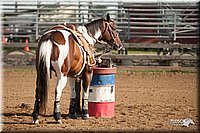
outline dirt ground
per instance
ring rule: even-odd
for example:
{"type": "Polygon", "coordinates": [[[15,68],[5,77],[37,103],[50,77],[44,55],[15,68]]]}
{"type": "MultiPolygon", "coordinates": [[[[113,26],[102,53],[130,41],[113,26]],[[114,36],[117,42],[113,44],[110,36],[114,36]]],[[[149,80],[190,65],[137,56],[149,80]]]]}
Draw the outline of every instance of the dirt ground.
{"type": "Polygon", "coordinates": [[[34,67],[24,68],[17,68],[5,67],[3,71],[3,111],[0,116],[2,120],[1,124],[3,125],[3,131],[40,131],[105,131],[170,131],[174,130],[181,131],[198,131],[198,111],[197,92],[198,84],[197,78],[198,72],[185,70],[183,73],[182,70],[168,71],[157,68],[150,72],[148,67],[144,68],[138,68],[134,67],[130,68],[120,67],[116,76],[115,117],[111,118],[97,118],[91,117],[87,120],[83,120],[80,118],[74,120],[66,118],[69,107],[69,90],[67,86],[62,93],[61,102],[61,111],[63,124],[56,124],[52,116],[53,109],[55,81],[56,82],[55,76],[51,79],[51,83],[49,93],[48,111],[46,116],[41,116],[39,125],[32,124],[32,118],[31,116],[33,108],[35,92],[35,88],[36,72],[34,67]],[[181,121],[186,118],[190,118],[196,123],[187,127],[183,127],[180,123],[172,124],[176,121],[181,121]]]}

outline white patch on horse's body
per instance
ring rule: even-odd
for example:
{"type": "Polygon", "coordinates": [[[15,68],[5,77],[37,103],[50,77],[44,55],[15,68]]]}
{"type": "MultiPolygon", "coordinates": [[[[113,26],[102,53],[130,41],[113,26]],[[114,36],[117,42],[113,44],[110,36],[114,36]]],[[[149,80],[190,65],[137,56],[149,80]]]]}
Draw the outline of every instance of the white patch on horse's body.
{"type": "Polygon", "coordinates": [[[97,32],[96,30],[95,33],[94,37],[97,41],[101,35],[101,30],[98,28],[97,32]]]}
{"type": "Polygon", "coordinates": [[[58,47],[59,51],[59,55],[58,60],[54,61],[51,61],[51,63],[57,74],[57,78],[56,93],[55,101],[60,101],[60,96],[61,98],[62,91],[66,85],[67,81],[67,77],[61,72],[61,68],[64,62],[64,61],[67,57],[69,50],[69,38],[68,40],[70,33],[71,35],[71,33],[65,30],[57,30],[60,31],[62,33],[65,39],[65,43],[64,45],[60,45],[54,42],[58,47]]]}
{"type": "Polygon", "coordinates": [[[82,33],[84,38],[87,40],[90,45],[94,46],[95,42],[96,44],[96,40],[98,40],[99,36],[100,38],[101,33],[100,29],[97,30],[95,36],[94,34],[94,38],[89,35],[87,31],[87,28],[84,26],[79,26],[78,25],[77,30],[82,33]]]}
{"type": "Polygon", "coordinates": [[[82,96],[84,99],[88,99],[89,95],[89,89],[90,89],[88,85],[87,92],[83,91],[82,96]]]}
{"type": "Polygon", "coordinates": [[[61,96],[62,92],[62,91],[66,85],[67,83],[67,77],[65,76],[60,72],[61,73],[57,73],[57,79],[56,92],[55,101],[60,101],[61,96]]]}
{"type": "Polygon", "coordinates": [[[62,66],[66,57],[67,57],[69,50],[69,38],[68,40],[70,33],[71,35],[71,33],[65,30],[57,30],[60,31],[62,33],[65,39],[65,44],[64,45],[60,45],[56,44],[58,46],[60,53],[59,51],[58,64],[62,66]]]}

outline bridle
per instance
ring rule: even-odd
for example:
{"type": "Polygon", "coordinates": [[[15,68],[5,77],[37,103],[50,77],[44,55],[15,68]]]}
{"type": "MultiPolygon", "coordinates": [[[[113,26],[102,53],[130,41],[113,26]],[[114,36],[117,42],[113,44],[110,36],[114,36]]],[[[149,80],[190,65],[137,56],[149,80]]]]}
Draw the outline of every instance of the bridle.
{"type": "Polygon", "coordinates": [[[105,27],[104,25],[105,29],[101,34],[100,38],[98,39],[96,39],[88,32],[91,37],[96,40],[96,43],[103,44],[105,43],[101,43],[101,41],[104,36],[108,31],[109,33],[111,37],[111,38],[108,42],[109,45],[106,45],[106,47],[103,52],[103,53],[100,54],[95,56],[95,57],[97,60],[101,58],[102,56],[111,52],[111,49],[113,49],[115,45],[115,41],[118,36],[120,35],[117,34],[116,36],[113,32],[113,29],[116,29],[110,25],[111,22],[104,21],[105,27]]]}
{"type": "Polygon", "coordinates": [[[102,41],[104,36],[108,31],[111,37],[110,41],[109,39],[108,42],[109,45],[107,45],[107,48],[109,48],[113,49],[116,42],[115,39],[116,41],[116,39],[119,35],[117,32],[116,36],[113,32],[113,28],[114,30],[116,29],[109,24],[113,21],[109,22],[105,21],[104,22],[105,27],[104,25],[105,28],[103,32],[102,32],[100,37],[97,39],[93,37],[91,33],[87,31],[89,36],[95,40],[96,42],[97,43],[102,44],[101,41],[101,39],[102,41]]]}
{"type": "Polygon", "coordinates": [[[110,24],[110,22],[105,22],[105,27],[106,27],[101,36],[100,41],[104,35],[108,32],[109,32],[109,33],[111,37],[111,38],[108,42],[111,48],[113,48],[115,43],[116,38],[120,35],[117,34],[116,36],[113,32],[112,29],[114,29],[110,24]]]}

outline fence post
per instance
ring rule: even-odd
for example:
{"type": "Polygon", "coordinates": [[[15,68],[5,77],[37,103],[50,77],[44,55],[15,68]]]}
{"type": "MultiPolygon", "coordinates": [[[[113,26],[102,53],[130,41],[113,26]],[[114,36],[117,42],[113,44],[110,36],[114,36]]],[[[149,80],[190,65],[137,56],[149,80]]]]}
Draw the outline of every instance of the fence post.
{"type": "Polygon", "coordinates": [[[82,25],[84,25],[84,13],[82,13],[82,25]]]}
{"type": "Polygon", "coordinates": [[[179,56],[180,55],[178,50],[179,48],[179,42],[175,42],[171,45],[173,45],[173,49],[172,56],[173,58],[170,63],[170,66],[178,67],[179,65],[178,64],[178,60],[174,59],[175,56],[179,56]]]}
{"type": "Polygon", "coordinates": [[[38,18],[39,20],[39,11],[40,5],[39,7],[40,2],[37,2],[37,6],[36,19],[36,41],[39,37],[39,25],[38,22],[39,24],[38,18]]]}
{"type": "Polygon", "coordinates": [[[75,21],[80,22],[81,22],[81,2],[79,0],[78,5],[78,18],[76,19],[79,19],[75,21]]]}
{"type": "Polygon", "coordinates": [[[130,39],[130,13],[128,11],[128,39],[130,39]]]}
{"type": "Polygon", "coordinates": [[[177,23],[176,18],[176,13],[174,13],[174,40],[172,41],[176,41],[176,27],[177,23]]]}

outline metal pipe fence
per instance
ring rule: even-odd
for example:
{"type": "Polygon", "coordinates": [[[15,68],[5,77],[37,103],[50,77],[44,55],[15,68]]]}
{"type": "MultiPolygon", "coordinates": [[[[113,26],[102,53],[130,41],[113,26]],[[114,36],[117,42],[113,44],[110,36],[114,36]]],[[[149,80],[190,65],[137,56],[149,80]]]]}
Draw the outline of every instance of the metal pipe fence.
{"type": "MultiPolygon", "coordinates": [[[[198,49],[199,38],[198,9],[197,3],[193,2],[177,3],[158,2],[150,3],[138,3],[134,2],[112,1],[73,1],[67,0],[55,1],[51,0],[47,1],[19,0],[14,1],[12,0],[2,1],[2,14],[1,18],[2,24],[2,43],[5,48],[18,48],[26,46],[33,47],[37,47],[37,39],[52,26],[66,22],[70,24],[79,25],[83,25],[91,21],[105,16],[109,12],[112,19],[116,22],[119,35],[124,44],[125,48],[174,48],[174,46],[180,48],[187,48],[198,49]]],[[[141,56],[142,58],[146,58],[146,56],[141,56]]],[[[192,60],[197,59],[192,57],[192,60]]],[[[161,59],[155,57],[152,58],[161,59]]]]}

